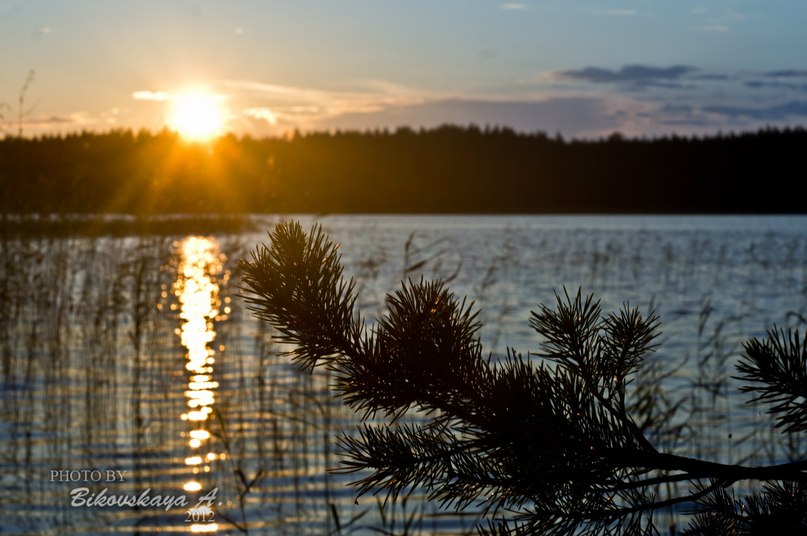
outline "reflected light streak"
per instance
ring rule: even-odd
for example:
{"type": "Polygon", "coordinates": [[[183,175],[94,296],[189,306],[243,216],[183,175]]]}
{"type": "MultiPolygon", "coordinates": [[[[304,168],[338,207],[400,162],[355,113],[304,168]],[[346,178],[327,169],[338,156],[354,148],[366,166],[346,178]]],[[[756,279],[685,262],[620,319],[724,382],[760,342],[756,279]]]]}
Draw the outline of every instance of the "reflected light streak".
{"type": "Polygon", "coordinates": [[[190,432],[190,437],[194,439],[202,440],[207,439],[210,437],[210,433],[206,430],[194,430],[190,432]]]}
{"type": "MultiPolygon", "coordinates": [[[[205,460],[214,460],[218,455],[211,451],[208,442],[212,436],[206,425],[213,412],[212,408],[216,402],[219,383],[214,378],[215,349],[211,346],[216,336],[214,322],[220,319],[219,279],[226,280],[227,274],[223,272],[223,256],[214,240],[202,237],[188,237],[179,244],[180,262],[177,279],[172,289],[179,304],[181,326],[179,333],[182,345],[187,349],[185,367],[188,372],[187,387],[184,392],[189,410],[181,415],[182,420],[190,423],[193,427],[189,434],[188,446],[192,452],[183,462],[196,473],[205,460]]],[[[204,524],[195,524],[190,527],[191,532],[216,532],[218,527],[213,522],[204,524]]],[[[200,492],[204,486],[198,480],[191,480],[182,485],[186,492],[200,492]]],[[[209,467],[205,466],[204,471],[209,472],[209,467]]]]}
{"type": "Polygon", "coordinates": [[[191,532],[196,533],[203,533],[216,532],[218,529],[218,525],[215,523],[210,523],[206,524],[192,524],[190,528],[191,532]]]}

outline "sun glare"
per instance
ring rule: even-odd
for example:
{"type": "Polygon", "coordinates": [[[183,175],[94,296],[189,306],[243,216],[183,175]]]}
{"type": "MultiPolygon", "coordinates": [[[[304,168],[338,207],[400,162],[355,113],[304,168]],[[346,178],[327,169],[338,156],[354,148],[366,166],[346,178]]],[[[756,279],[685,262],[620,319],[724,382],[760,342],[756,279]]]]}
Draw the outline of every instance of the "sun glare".
{"type": "Polygon", "coordinates": [[[225,115],[221,97],[204,91],[194,91],[175,95],[172,99],[168,122],[169,127],[178,132],[185,140],[204,142],[223,134],[225,115]]]}

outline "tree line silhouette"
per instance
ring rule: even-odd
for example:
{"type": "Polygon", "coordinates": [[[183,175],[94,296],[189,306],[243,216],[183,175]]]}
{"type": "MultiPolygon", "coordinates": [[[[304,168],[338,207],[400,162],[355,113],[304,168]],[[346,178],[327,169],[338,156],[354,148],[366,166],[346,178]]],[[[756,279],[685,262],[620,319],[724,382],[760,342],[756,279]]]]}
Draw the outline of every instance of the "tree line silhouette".
{"type": "Polygon", "coordinates": [[[169,213],[497,213],[802,213],[806,206],[790,192],[791,176],[804,166],[802,155],[807,142],[807,129],[767,129],[752,133],[691,137],[670,136],[652,139],[628,139],[618,134],[602,140],[566,140],[541,133],[517,133],[511,129],[445,126],[433,129],[295,134],[289,137],[257,139],[227,135],[207,145],[186,143],[176,133],[125,130],[27,138],[8,136],[0,141],[0,211],[6,214],[116,213],[142,215],[169,213]]]}

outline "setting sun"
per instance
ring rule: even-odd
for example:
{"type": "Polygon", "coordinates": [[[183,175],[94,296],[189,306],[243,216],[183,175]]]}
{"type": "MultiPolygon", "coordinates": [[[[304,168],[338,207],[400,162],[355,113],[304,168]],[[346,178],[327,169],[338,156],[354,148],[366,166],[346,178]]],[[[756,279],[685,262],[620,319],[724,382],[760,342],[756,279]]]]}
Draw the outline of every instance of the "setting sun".
{"type": "Polygon", "coordinates": [[[222,97],[202,91],[195,91],[176,95],[172,98],[168,124],[170,128],[176,131],[184,138],[191,141],[207,141],[216,137],[223,133],[225,118],[225,112],[221,102],[222,97]]]}

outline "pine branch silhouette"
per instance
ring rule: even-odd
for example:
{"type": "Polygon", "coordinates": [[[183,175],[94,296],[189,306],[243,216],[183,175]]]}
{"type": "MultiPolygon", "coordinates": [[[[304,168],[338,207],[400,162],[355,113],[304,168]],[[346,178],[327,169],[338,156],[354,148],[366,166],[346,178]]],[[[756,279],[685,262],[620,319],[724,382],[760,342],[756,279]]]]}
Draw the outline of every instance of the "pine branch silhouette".
{"type": "MultiPolygon", "coordinates": [[[[338,438],[343,451],[343,472],[358,472],[357,493],[386,493],[393,499],[417,489],[449,509],[479,508],[481,534],[656,534],[653,513],[678,506],[692,510],[689,534],[753,534],[774,527],[793,533],[807,531],[807,461],[760,467],[729,465],[662,452],[654,447],[631,416],[627,388],[646,355],[654,350],[660,322],[656,314],[645,316],[627,305],[615,313],[603,314],[600,303],[590,295],[558,293],[553,308],[542,305],[531,314],[530,325],[545,339],[537,355],[524,357],[511,348],[501,361],[484,357],[475,306],[454,296],[442,282],[408,281],[387,297],[388,313],[370,328],[355,309],[357,296],[355,282],[344,278],[336,246],[317,225],[307,234],[297,222],[278,224],[269,235],[269,245],[262,245],[240,263],[244,299],[257,317],[276,326],[281,341],[295,346],[289,356],[307,371],[321,365],[332,372],[337,393],[364,421],[355,434],[338,438]],[[765,481],[763,492],[737,501],[727,491],[739,480],[765,481]],[[394,427],[367,421],[380,418],[398,422],[394,427]],[[414,411],[418,419],[402,419],[414,411]]],[[[772,403],[780,425],[791,431],[802,431],[807,421],[805,347],[796,333],[771,332],[768,341],[749,340],[738,371],[749,384],[745,389],[772,403]]]]}
{"type": "Polygon", "coordinates": [[[797,331],[784,330],[769,330],[767,339],[763,341],[753,339],[744,344],[745,355],[736,368],[740,374],[739,378],[752,385],[740,387],[743,392],[758,393],[753,401],[763,401],[774,404],[769,410],[778,420],[777,426],[781,427],[790,432],[807,432],[807,334],[801,340],[797,331]]]}

